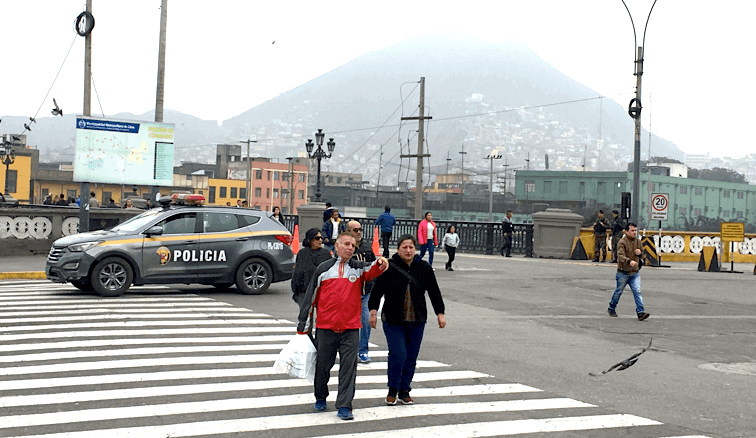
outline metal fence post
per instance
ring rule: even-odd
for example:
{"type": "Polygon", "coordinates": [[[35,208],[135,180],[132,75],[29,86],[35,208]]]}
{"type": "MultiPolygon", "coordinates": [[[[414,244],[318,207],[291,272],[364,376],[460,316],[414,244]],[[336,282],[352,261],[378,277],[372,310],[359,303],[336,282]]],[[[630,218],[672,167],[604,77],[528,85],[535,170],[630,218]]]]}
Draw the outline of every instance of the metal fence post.
{"type": "Polygon", "coordinates": [[[487,225],[485,253],[487,255],[493,255],[494,228],[494,223],[488,223],[487,225]]]}
{"type": "Polygon", "coordinates": [[[534,224],[526,224],[525,233],[524,250],[525,248],[525,257],[533,258],[533,242],[534,224]]]}

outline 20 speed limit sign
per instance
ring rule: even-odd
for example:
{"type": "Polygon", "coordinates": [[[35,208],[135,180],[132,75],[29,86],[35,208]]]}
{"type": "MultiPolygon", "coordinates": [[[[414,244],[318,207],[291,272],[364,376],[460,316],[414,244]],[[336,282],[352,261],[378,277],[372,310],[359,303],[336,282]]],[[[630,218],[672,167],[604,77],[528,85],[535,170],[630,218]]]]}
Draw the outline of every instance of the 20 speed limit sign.
{"type": "Polygon", "coordinates": [[[666,221],[668,217],[669,195],[665,193],[658,193],[652,194],[651,201],[651,209],[650,220],[662,220],[666,221]]]}

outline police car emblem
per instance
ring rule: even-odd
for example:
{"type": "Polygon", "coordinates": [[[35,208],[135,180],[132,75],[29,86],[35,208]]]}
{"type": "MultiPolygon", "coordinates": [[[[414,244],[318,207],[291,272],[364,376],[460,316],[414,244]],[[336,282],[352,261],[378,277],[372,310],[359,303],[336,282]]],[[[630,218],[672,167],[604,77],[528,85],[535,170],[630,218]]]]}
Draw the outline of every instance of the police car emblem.
{"type": "Polygon", "coordinates": [[[160,258],[160,265],[164,265],[171,260],[171,255],[170,251],[167,247],[163,246],[161,246],[156,251],[160,258]]]}
{"type": "Polygon", "coordinates": [[[350,274],[348,278],[350,282],[354,283],[355,282],[357,281],[357,276],[354,274],[350,274]]]}

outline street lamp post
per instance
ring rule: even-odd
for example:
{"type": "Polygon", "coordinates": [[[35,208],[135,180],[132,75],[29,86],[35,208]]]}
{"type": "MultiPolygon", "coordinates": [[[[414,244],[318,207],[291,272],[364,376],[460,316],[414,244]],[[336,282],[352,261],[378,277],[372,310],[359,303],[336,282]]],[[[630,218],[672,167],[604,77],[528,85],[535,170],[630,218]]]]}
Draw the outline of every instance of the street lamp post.
{"type": "Polygon", "coordinates": [[[490,160],[489,181],[489,222],[493,221],[492,217],[493,201],[493,160],[502,158],[502,155],[498,154],[497,155],[489,154],[485,159],[490,160]]]}
{"type": "Polygon", "coordinates": [[[316,202],[320,202],[321,192],[321,160],[325,158],[331,158],[332,155],[335,148],[335,143],[333,138],[329,138],[329,142],[327,142],[328,154],[322,148],[325,135],[322,131],[322,129],[318,129],[318,133],[315,133],[316,143],[312,143],[312,139],[308,139],[306,143],[306,147],[309,158],[317,160],[317,169],[316,202]],[[313,152],[315,145],[318,148],[313,152]]]}
{"type": "Polygon", "coordinates": [[[0,150],[0,163],[5,165],[6,169],[5,171],[4,192],[5,195],[10,195],[9,190],[9,166],[15,162],[15,153],[12,146],[12,142],[4,141],[0,150]]]}

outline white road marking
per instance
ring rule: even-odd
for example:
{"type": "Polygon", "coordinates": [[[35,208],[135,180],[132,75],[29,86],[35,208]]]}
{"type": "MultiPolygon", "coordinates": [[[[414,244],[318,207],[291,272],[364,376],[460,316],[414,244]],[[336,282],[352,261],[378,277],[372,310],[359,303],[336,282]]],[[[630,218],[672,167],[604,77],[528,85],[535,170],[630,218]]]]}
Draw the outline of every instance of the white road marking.
{"type": "MultiPolygon", "coordinates": [[[[79,295],[42,295],[34,297],[22,296],[11,296],[0,294],[0,306],[27,304],[35,305],[42,302],[55,304],[58,303],[90,303],[94,301],[99,302],[112,301],[112,298],[104,298],[97,296],[88,297],[79,295]]],[[[213,302],[206,298],[194,296],[161,296],[157,297],[147,297],[141,296],[127,298],[131,302],[179,302],[183,301],[188,302],[213,302]]]]}
{"type": "MultiPolygon", "coordinates": [[[[269,317],[269,316],[255,313],[227,312],[208,312],[204,311],[200,313],[198,312],[177,313],[141,314],[135,315],[136,312],[128,314],[121,314],[108,312],[98,315],[84,315],[53,317],[48,316],[28,318],[16,318],[0,319],[0,324],[20,324],[38,322],[66,322],[96,320],[110,320],[117,321],[124,320],[174,318],[185,318],[188,320],[192,320],[200,318],[216,318],[237,317],[254,318],[269,317]]],[[[230,323],[237,322],[237,319],[230,319],[230,323]]],[[[278,322],[283,320],[272,320],[278,322]]]]}
{"type": "MultiPolygon", "coordinates": [[[[39,315],[40,318],[45,318],[50,314],[59,315],[110,314],[135,314],[166,312],[198,312],[196,313],[207,312],[240,313],[249,312],[250,309],[221,307],[217,308],[209,307],[184,307],[174,306],[168,307],[161,306],[153,308],[151,307],[135,308],[104,308],[100,307],[92,308],[65,309],[53,311],[36,311],[25,307],[26,311],[16,312],[2,312],[2,317],[19,316],[30,316],[39,315]]],[[[265,314],[252,314],[251,316],[271,317],[265,314]]]]}
{"type": "MultiPolygon", "coordinates": [[[[99,300],[93,300],[87,304],[60,305],[56,304],[52,305],[34,304],[34,310],[44,309],[48,311],[57,313],[60,310],[85,309],[104,309],[133,308],[146,308],[148,304],[133,302],[135,301],[99,300]]],[[[192,301],[191,306],[224,307],[228,307],[224,303],[214,302],[192,301]]],[[[166,307],[173,308],[182,304],[174,302],[168,303],[155,303],[149,304],[150,308],[166,307]]],[[[4,314],[8,311],[13,310],[17,311],[26,310],[30,310],[28,306],[10,306],[2,308],[4,314]]]]}
{"type": "MultiPolygon", "coordinates": [[[[32,333],[12,335],[0,335],[0,342],[15,341],[29,339],[54,338],[67,338],[82,337],[86,338],[99,337],[130,337],[146,335],[176,335],[181,334],[196,335],[198,331],[196,328],[173,329],[131,330],[80,331],[76,332],[58,332],[32,333]]],[[[296,328],[291,326],[271,327],[248,327],[234,326],[232,327],[209,327],[201,329],[203,334],[255,333],[266,332],[285,332],[293,334],[296,332],[296,328]]]]}
{"type": "MultiPolygon", "coordinates": [[[[209,393],[214,392],[245,391],[279,388],[304,387],[312,388],[313,384],[305,379],[288,378],[279,380],[238,381],[232,382],[137,388],[49,394],[0,397],[0,407],[23,406],[30,406],[44,404],[66,404],[90,401],[111,400],[209,393]]],[[[441,380],[464,380],[491,377],[485,374],[471,371],[444,371],[441,372],[416,373],[412,382],[423,382],[441,380]]],[[[148,373],[140,375],[147,378],[138,381],[138,375],[76,377],[80,385],[96,385],[96,377],[102,378],[101,383],[106,384],[124,382],[135,382],[165,380],[152,378],[166,373],[148,373]],[[118,377],[125,377],[129,380],[124,380],[118,377]]],[[[271,367],[241,370],[247,374],[233,374],[231,370],[211,370],[187,372],[181,372],[185,376],[209,375],[213,372],[221,376],[279,374],[271,367]]],[[[385,384],[387,379],[384,373],[380,375],[357,375],[357,384],[385,384]]],[[[331,379],[330,383],[335,385],[338,379],[331,379]]],[[[418,361],[418,367],[422,367],[418,361]]]]}
{"type": "MultiPolygon", "coordinates": [[[[244,410],[307,404],[313,403],[313,394],[307,394],[215,400],[154,405],[96,409],[39,414],[19,415],[3,418],[0,428],[24,427],[119,419],[147,417],[159,411],[161,416],[214,412],[244,409],[244,410]]],[[[427,409],[438,407],[433,414],[452,414],[451,408],[458,408],[462,413],[471,412],[508,412],[517,411],[596,407],[593,405],[566,398],[515,400],[422,405],[427,409]]],[[[354,399],[382,399],[386,392],[383,388],[379,390],[357,390],[354,399]]],[[[427,397],[450,396],[449,392],[442,388],[433,390],[427,397]]],[[[374,410],[391,418],[390,406],[374,410]]]]}
{"type": "Polygon", "coordinates": [[[152,326],[184,326],[191,325],[197,327],[196,332],[205,328],[201,326],[214,325],[249,324],[251,325],[262,324],[282,324],[283,322],[273,319],[242,319],[228,320],[206,319],[181,320],[177,321],[172,320],[162,321],[149,320],[141,321],[137,318],[132,318],[128,320],[96,322],[90,323],[57,324],[53,325],[35,325],[3,327],[1,330],[5,333],[16,331],[34,331],[75,329],[90,328],[120,328],[137,327],[142,328],[152,326]]]}

